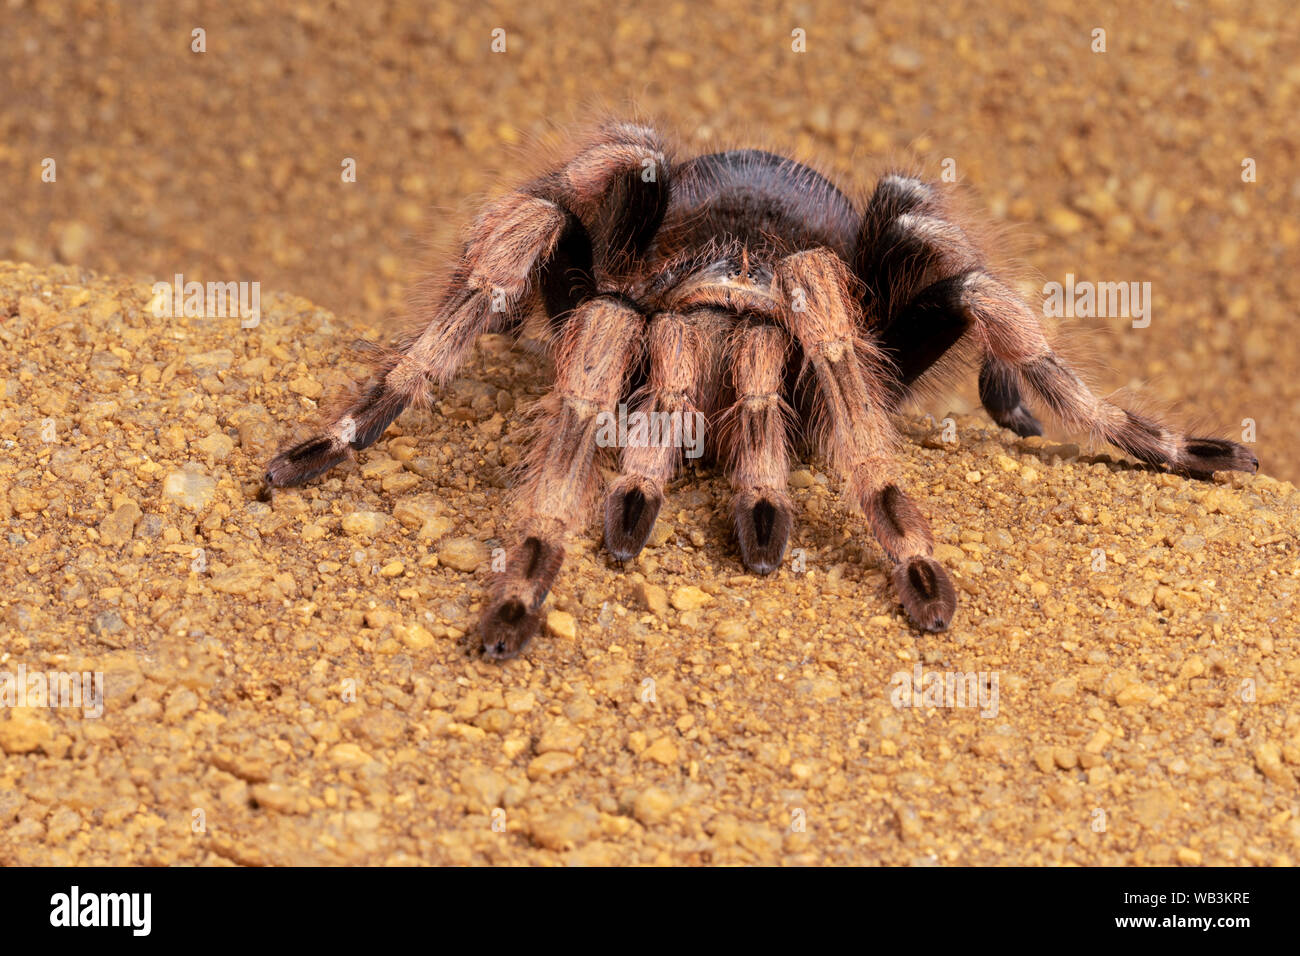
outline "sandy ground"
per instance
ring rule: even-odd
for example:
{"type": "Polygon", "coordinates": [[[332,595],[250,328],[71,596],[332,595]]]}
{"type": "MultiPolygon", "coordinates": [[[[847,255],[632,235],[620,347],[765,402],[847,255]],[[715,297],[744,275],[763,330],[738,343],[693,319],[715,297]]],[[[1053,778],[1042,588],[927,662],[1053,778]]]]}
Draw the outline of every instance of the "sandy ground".
{"type": "Polygon", "coordinates": [[[903,477],[934,521],[938,556],[955,572],[963,603],[950,633],[917,637],[886,589],[883,556],[839,506],[839,481],[814,459],[791,475],[799,515],[789,567],[764,580],[743,572],[722,518],[728,490],[716,474],[688,475],[674,485],[652,546],[622,570],[606,557],[593,527],[555,589],[547,629],[526,658],[495,667],[473,656],[473,626],[501,537],[500,487],[518,446],[516,407],[543,391],[546,369],[499,337],[483,338],[461,381],[432,413],[405,413],[380,443],[314,486],[259,501],[260,471],[287,424],[310,420],[317,398],[347,374],[345,322],[301,297],[265,294],[261,324],[242,330],[235,319],[153,318],[150,285],[61,266],[0,265],[0,511],[7,533],[0,570],[3,673],[103,672],[103,715],[72,708],[6,707],[0,725],[0,863],[505,863],[1292,864],[1300,854],[1300,739],[1297,528],[1300,492],[1266,475],[1194,482],[993,429],[980,417],[958,417],[954,442],[926,421],[904,421],[903,477]],[[974,699],[925,697],[924,689],[952,674],[973,674],[974,699]],[[917,674],[922,695],[898,693],[917,674]]]}

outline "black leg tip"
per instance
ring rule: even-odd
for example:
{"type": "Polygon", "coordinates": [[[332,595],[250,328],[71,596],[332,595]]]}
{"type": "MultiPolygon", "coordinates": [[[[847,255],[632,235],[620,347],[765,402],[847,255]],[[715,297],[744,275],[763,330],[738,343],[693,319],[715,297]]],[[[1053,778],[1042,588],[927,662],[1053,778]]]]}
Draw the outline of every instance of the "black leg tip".
{"type": "Polygon", "coordinates": [[[481,640],[484,659],[501,662],[516,657],[530,642],[540,628],[540,611],[529,610],[520,599],[511,597],[494,602],[483,615],[481,626],[481,640]]]}
{"type": "Polygon", "coordinates": [[[1043,428],[1041,423],[1021,404],[1011,411],[999,417],[996,422],[1002,427],[1007,428],[1022,438],[1043,435],[1043,428]]]}
{"type": "Polygon", "coordinates": [[[939,632],[947,629],[955,614],[957,601],[955,589],[950,577],[941,565],[931,557],[915,557],[898,565],[893,572],[893,581],[898,597],[913,625],[926,632],[939,632]]]}
{"type": "Polygon", "coordinates": [[[1248,473],[1257,473],[1259,463],[1256,455],[1245,447],[1229,440],[1206,438],[1192,438],[1187,440],[1173,467],[1176,470],[1197,478],[1209,478],[1217,471],[1240,471],[1248,473]]]}
{"type": "Polygon", "coordinates": [[[276,455],[268,465],[264,477],[267,485],[272,488],[289,487],[302,484],[320,475],[348,457],[347,447],[336,443],[328,437],[317,437],[298,444],[276,455]]]}
{"type": "Polygon", "coordinates": [[[607,498],[605,520],[605,545],[616,560],[625,561],[636,557],[644,547],[652,531],[663,501],[662,496],[650,488],[640,484],[614,488],[607,498]]]}
{"type": "Polygon", "coordinates": [[[761,496],[751,493],[739,495],[733,507],[733,518],[743,563],[748,570],[761,575],[767,575],[778,569],[784,557],[793,522],[791,504],[784,500],[773,500],[774,496],[761,496]]]}

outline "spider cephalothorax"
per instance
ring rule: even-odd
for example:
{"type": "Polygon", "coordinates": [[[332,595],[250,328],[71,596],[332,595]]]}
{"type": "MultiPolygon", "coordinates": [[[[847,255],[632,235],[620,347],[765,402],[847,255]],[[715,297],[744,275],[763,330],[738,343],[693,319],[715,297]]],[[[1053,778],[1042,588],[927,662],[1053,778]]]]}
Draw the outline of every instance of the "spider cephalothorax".
{"type": "Polygon", "coordinates": [[[806,165],[763,151],[739,150],[674,161],[656,132],[640,124],[606,124],[564,164],[488,206],[472,226],[457,268],[437,291],[422,331],[382,358],[370,383],[331,418],[322,434],[281,452],[268,466],[267,481],[273,488],[305,482],[375,441],[401,411],[452,379],[481,332],[517,330],[537,305],[547,316],[555,385],[536,411],[538,427],[516,487],[516,538],[481,619],[484,655],[501,660],[516,655],[538,630],[541,607],[563,562],[566,538],[585,527],[604,496],[605,544],[619,560],[636,556],[650,535],[668,483],[682,463],[682,449],[669,442],[630,441],[621,449],[620,476],[603,490],[597,457],[601,419],[623,406],[647,413],[703,415],[707,455],[724,463],[734,491],[731,514],[745,567],[765,575],[780,566],[794,521],[786,484],[792,450],[811,447],[843,475],[846,505],[861,515],[894,566],[892,581],[909,619],[920,629],[942,630],[952,621],[957,599],[949,576],[933,556],[929,523],[897,483],[890,449],[897,438],[889,416],[924,373],[962,339],[980,355],[979,396],[993,420],[1023,436],[1042,431],[1021,397],[1026,392],[1073,430],[1086,431],[1146,463],[1201,477],[1226,469],[1255,471],[1256,457],[1233,441],[1191,437],[1099,398],[1053,352],[1030,308],[986,266],[985,256],[946,210],[942,188],[904,175],[886,175],[860,207],[806,165]]]}

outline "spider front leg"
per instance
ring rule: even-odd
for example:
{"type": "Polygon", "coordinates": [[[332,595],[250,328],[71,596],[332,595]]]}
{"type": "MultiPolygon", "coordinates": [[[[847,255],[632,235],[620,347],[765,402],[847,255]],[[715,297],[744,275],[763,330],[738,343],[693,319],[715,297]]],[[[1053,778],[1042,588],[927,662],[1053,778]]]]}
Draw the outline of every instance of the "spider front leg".
{"type": "Polygon", "coordinates": [[[336,411],[323,433],[278,453],[267,466],[266,481],[272,488],[302,484],[346,459],[352,451],[368,448],[409,404],[425,402],[429,386],[447,384],[467,358],[478,335],[499,326],[531,292],[533,274],[539,262],[546,262],[564,229],[569,215],[554,202],[518,191],[490,206],[477,220],[451,284],[442,295],[424,331],[402,353],[389,353],[358,399],[336,411]]]}
{"type": "Polygon", "coordinates": [[[482,647],[486,658],[502,660],[516,656],[540,628],[540,609],[562,565],[566,538],[588,519],[600,495],[600,478],[596,462],[598,419],[600,412],[614,413],[629,371],[638,357],[646,319],[621,296],[599,296],[585,301],[568,320],[556,349],[556,383],[538,409],[538,432],[529,449],[516,502],[520,542],[508,551],[505,570],[493,585],[491,598],[481,620],[482,647]]]}
{"type": "Polygon", "coordinates": [[[781,565],[793,525],[793,504],[786,488],[789,470],[789,446],[787,426],[792,414],[782,395],[790,338],[780,327],[745,324],[735,333],[729,359],[735,381],[736,403],[725,415],[729,479],[733,488],[732,515],[743,561],[748,570],[767,575],[781,565]]]}
{"type": "Polygon", "coordinates": [[[822,248],[790,255],[777,265],[777,287],[787,305],[785,316],[791,332],[812,365],[828,424],[824,446],[828,459],[847,476],[845,494],[851,506],[860,509],[886,554],[896,563],[891,580],[912,623],[926,631],[945,630],[955,614],[956,593],[948,574],[932,556],[933,540],[927,520],[895,482],[891,448],[894,431],[884,410],[885,380],[876,370],[881,358],[873,346],[859,336],[859,314],[851,292],[849,270],[835,254],[822,248]]]}
{"type": "Polygon", "coordinates": [[[669,196],[669,163],[655,131],[635,124],[607,124],[564,165],[492,204],[474,222],[462,257],[448,285],[428,287],[418,295],[433,302],[433,313],[420,335],[398,352],[379,350],[384,357],[359,398],[338,408],[321,434],[281,452],[269,463],[265,479],[272,488],[304,483],[374,442],[408,405],[426,403],[430,388],[447,384],[468,357],[478,336],[518,319],[520,310],[537,290],[554,314],[565,313],[596,293],[595,274],[614,275],[634,263],[658,230],[669,196]],[[652,165],[660,174],[648,180],[642,174],[652,165]]]}

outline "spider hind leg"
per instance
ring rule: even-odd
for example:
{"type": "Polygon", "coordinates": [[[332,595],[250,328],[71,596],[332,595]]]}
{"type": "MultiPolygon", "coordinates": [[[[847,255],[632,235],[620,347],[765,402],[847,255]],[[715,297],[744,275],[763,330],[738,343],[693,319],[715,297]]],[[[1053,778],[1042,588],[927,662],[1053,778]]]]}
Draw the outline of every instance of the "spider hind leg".
{"type": "Polygon", "coordinates": [[[1021,437],[1038,436],[1043,434],[1042,425],[1025,405],[1014,369],[991,357],[986,357],[981,366],[978,382],[980,401],[996,424],[1010,430],[1021,437]]]}
{"type": "Polygon", "coordinates": [[[1030,309],[1008,288],[986,272],[972,272],[964,283],[961,306],[985,343],[988,355],[1014,370],[1022,384],[1044,404],[1070,430],[1083,431],[1118,448],[1141,461],[1196,478],[1205,478],[1220,470],[1257,471],[1257,456],[1237,443],[1221,439],[1193,437],[1156,420],[1124,408],[1098,396],[1054,353],[1030,309]]]}

